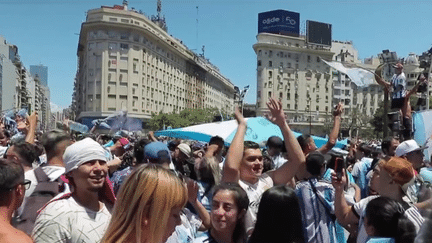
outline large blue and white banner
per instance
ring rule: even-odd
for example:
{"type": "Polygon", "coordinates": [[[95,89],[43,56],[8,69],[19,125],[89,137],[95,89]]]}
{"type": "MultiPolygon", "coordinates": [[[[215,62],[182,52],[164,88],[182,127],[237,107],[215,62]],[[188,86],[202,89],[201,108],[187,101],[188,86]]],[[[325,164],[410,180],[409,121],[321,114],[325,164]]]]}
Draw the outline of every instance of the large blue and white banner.
{"type": "Polygon", "coordinates": [[[425,150],[424,151],[425,158],[426,160],[430,160],[431,159],[432,151],[432,110],[428,110],[426,111],[422,111],[414,113],[413,117],[414,129],[414,139],[419,145],[420,146],[429,146],[429,148],[425,150]]]}

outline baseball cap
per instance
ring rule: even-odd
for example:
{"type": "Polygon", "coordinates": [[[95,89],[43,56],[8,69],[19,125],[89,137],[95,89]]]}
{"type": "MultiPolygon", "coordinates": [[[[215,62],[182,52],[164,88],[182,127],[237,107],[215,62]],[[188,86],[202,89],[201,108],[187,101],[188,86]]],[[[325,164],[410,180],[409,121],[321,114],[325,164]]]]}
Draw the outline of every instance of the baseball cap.
{"type": "Polygon", "coordinates": [[[398,63],[392,66],[397,69],[402,68],[403,68],[403,67],[402,63],[398,63]]]}
{"type": "Polygon", "coordinates": [[[191,148],[189,147],[190,146],[184,143],[182,143],[178,145],[177,148],[184,154],[189,158],[190,158],[191,154],[191,148]]]}
{"type": "Polygon", "coordinates": [[[396,148],[395,155],[399,157],[400,157],[414,151],[423,150],[429,147],[425,146],[426,147],[420,147],[415,140],[411,139],[412,140],[407,140],[403,142],[396,148]]]}
{"type": "Polygon", "coordinates": [[[387,171],[394,181],[404,188],[403,186],[409,182],[414,178],[414,170],[411,163],[403,158],[395,157],[390,158],[387,162],[383,160],[380,164],[381,165],[380,167],[386,171],[387,171]]]}
{"type": "Polygon", "coordinates": [[[144,148],[144,159],[155,160],[171,162],[171,157],[170,152],[168,148],[164,143],[160,142],[154,142],[147,144],[144,148]]]}

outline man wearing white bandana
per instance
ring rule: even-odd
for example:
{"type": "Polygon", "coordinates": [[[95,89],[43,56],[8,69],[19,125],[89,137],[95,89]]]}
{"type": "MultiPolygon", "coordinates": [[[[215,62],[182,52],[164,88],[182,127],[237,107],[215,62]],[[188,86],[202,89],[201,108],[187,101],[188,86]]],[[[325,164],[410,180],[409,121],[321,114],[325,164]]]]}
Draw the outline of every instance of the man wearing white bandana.
{"type": "Polygon", "coordinates": [[[100,242],[110,221],[111,215],[110,211],[113,201],[105,200],[110,197],[104,197],[104,192],[107,187],[107,181],[108,167],[106,162],[105,151],[99,144],[90,138],[87,138],[73,144],[66,149],[63,157],[66,169],[66,176],[72,188],[72,193],[63,196],[52,200],[42,208],[36,221],[32,236],[35,242],[65,242],[69,243],[82,242],[100,242]]]}

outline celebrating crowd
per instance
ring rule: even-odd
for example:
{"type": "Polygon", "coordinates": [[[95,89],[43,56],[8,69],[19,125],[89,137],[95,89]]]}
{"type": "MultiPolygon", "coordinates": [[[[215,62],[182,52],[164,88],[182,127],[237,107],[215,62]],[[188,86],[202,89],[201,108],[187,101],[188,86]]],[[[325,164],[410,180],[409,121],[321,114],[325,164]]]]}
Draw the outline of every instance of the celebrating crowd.
{"type": "Polygon", "coordinates": [[[337,141],[343,109],[341,103],[335,108],[333,129],[326,144],[318,149],[312,137],[305,135],[296,138],[286,119],[281,102],[271,98],[267,104],[269,112],[267,118],[279,127],[283,137],[271,136],[264,148],[257,143],[244,140],[248,124],[237,108],[234,114],[239,126],[229,147],[221,137],[214,137],[207,143],[198,141],[158,138],[151,132],[145,136],[120,131],[110,136],[95,134],[76,136],[65,130],[54,130],[41,134],[36,134],[37,113],[20,120],[25,122],[18,138],[12,140],[9,128],[2,125],[0,133],[0,219],[0,242],[146,242],[150,243],[177,242],[218,243],[326,242],[428,242],[432,226],[432,170],[424,160],[423,149],[413,140],[400,141],[395,136],[381,141],[381,149],[359,142],[350,142],[345,155],[332,149],[337,141]]]}

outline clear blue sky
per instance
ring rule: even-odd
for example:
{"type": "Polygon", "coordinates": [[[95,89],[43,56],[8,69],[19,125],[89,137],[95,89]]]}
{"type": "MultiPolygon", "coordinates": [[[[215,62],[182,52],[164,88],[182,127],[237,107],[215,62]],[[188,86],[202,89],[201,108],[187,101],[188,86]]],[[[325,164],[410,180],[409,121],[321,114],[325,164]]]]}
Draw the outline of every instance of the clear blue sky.
{"type": "MultiPolygon", "coordinates": [[[[411,52],[419,54],[429,49],[432,43],[431,20],[432,1],[371,0],[367,1],[355,0],[335,1],[319,0],[162,0],[162,11],[166,18],[169,33],[180,39],[191,49],[197,49],[201,53],[201,46],[205,44],[205,56],[214,64],[219,67],[222,73],[236,85],[242,87],[248,85],[252,86],[246,98],[246,103],[256,103],[256,56],[251,46],[256,42],[258,13],[278,9],[282,9],[300,13],[301,26],[305,25],[306,19],[332,24],[333,40],[352,40],[362,59],[379,53],[386,48],[397,52],[399,56],[406,56],[411,52]]],[[[0,0],[0,34],[10,43],[18,46],[22,61],[28,69],[30,65],[41,64],[48,66],[49,70],[48,80],[51,93],[51,101],[62,107],[70,106],[73,89],[73,84],[77,66],[76,52],[81,23],[85,20],[85,12],[90,9],[98,8],[102,5],[111,6],[115,4],[121,5],[122,0],[0,0]]],[[[147,15],[156,15],[156,0],[135,1],[131,0],[129,6],[141,10],[147,15]]]]}

